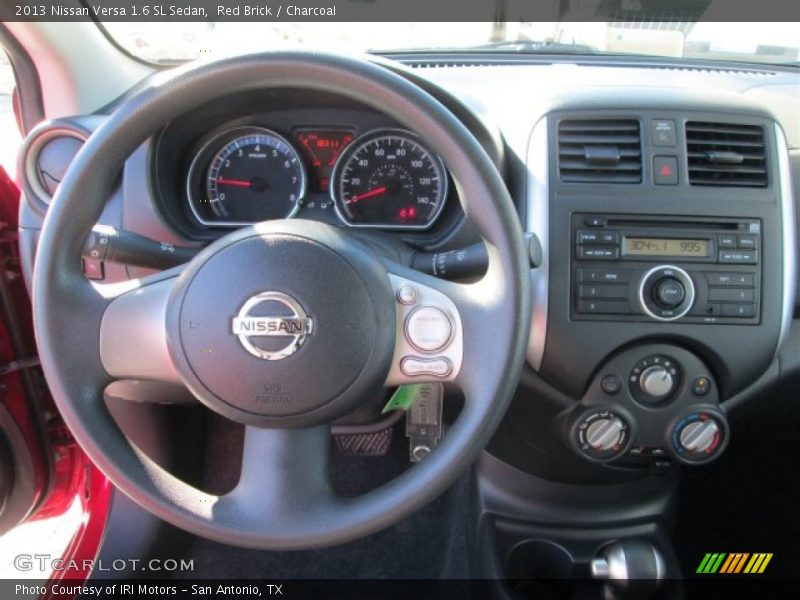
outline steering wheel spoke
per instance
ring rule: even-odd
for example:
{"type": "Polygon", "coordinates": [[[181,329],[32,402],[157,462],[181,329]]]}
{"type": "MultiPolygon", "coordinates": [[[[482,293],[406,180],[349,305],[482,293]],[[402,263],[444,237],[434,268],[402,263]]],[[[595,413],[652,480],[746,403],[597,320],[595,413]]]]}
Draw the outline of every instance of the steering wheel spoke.
{"type": "Polygon", "coordinates": [[[329,484],[329,473],[330,425],[320,425],[315,427],[298,429],[271,429],[246,426],[240,478],[236,487],[220,499],[218,511],[230,510],[252,522],[255,529],[268,522],[270,528],[295,527],[322,513],[336,503],[336,499],[329,484]]]}
{"type": "Polygon", "coordinates": [[[169,354],[165,321],[168,300],[181,269],[176,268],[121,286],[107,286],[106,294],[111,296],[101,320],[99,345],[101,360],[104,368],[112,378],[156,381],[174,384],[183,384],[169,354]]]}

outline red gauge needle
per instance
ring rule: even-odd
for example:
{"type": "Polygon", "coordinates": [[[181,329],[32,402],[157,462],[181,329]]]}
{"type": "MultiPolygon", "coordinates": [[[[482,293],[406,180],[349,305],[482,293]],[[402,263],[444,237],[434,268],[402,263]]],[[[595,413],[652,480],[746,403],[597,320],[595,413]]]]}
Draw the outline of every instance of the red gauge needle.
{"type": "Polygon", "coordinates": [[[233,179],[219,178],[215,181],[219,184],[224,185],[228,185],[242,187],[251,187],[251,181],[247,180],[233,179]]]}
{"type": "Polygon", "coordinates": [[[386,192],[388,187],[383,186],[378,188],[373,189],[356,196],[352,196],[350,200],[351,203],[357,202],[364,199],[380,195],[386,192]]]}

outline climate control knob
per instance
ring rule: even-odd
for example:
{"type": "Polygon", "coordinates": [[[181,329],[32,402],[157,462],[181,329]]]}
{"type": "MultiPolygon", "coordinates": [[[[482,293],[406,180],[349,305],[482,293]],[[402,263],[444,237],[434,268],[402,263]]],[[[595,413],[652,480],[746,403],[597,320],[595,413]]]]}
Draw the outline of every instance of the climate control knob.
{"type": "Polygon", "coordinates": [[[586,441],[592,450],[604,452],[612,449],[617,446],[623,437],[626,425],[619,417],[611,416],[611,417],[598,420],[592,423],[588,428],[586,432],[586,441]]]}
{"type": "Polygon", "coordinates": [[[573,428],[573,440],[581,454],[592,460],[601,461],[611,460],[623,454],[626,450],[630,440],[630,424],[626,417],[614,410],[597,408],[584,413],[577,419],[573,428]]]}
{"type": "Polygon", "coordinates": [[[723,415],[715,410],[704,410],[691,413],[679,420],[673,428],[671,436],[672,446],[676,456],[680,460],[689,464],[699,464],[711,461],[719,455],[726,445],[728,432],[727,422],[723,415]]]}
{"type": "Polygon", "coordinates": [[[682,380],[682,369],[675,359],[663,354],[656,354],[645,357],[636,363],[630,374],[629,381],[629,389],[634,399],[641,404],[648,406],[661,405],[671,400],[676,394],[682,380]]]}
{"type": "Polygon", "coordinates": [[[670,370],[661,365],[653,365],[644,369],[639,377],[639,384],[641,391],[654,399],[661,399],[671,395],[675,388],[675,380],[670,370]]]}
{"type": "Polygon", "coordinates": [[[709,419],[704,421],[696,421],[685,426],[680,433],[679,440],[681,446],[691,453],[702,453],[706,452],[713,447],[720,434],[720,428],[714,419],[709,419]]]}

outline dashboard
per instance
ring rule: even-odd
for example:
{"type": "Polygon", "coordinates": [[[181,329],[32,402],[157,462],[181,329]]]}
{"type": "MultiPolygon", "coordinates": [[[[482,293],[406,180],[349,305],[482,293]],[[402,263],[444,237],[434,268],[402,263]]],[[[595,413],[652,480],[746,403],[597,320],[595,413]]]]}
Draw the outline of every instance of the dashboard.
{"type": "MultiPolygon", "coordinates": [[[[484,58],[401,57],[401,72],[444,102],[479,140],[504,177],[526,234],[540,246],[530,272],[533,289],[533,322],[527,356],[535,392],[517,403],[491,450],[505,462],[527,471],[536,470],[536,453],[520,452],[556,435],[574,454],[573,477],[596,476],[580,467],[657,468],[671,463],[698,464],[718,457],[729,440],[728,410],[757,391],[756,382],[773,372],[791,328],[795,307],[797,236],[792,178],[800,181],[800,127],[796,103],[800,79],[795,71],[766,68],[733,69],[659,64],[488,61],[484,58]],[[552,413],[528,412],[549,397],[552,413]]],[[[458,185],[425,142],[425,132],[412,131],[373,108],[344,98],[294,89],[247,92],[190,111],[167,125],[130,157],[100,222],[171,245],[198,248],[239,226],[268,219],[301,218],[328,222],[404,253],[430,253],[437,276],[437,257],[467,255],[463,250],[480,241],[458,199],[458,185]]],[[[103,115],[90,115],[46,123],[30,136],[23,151],[28,179],[47,174],[27,186],[21,221],[23,257],[29,271],[47,199],[43,197],[103,115]]],[[[148,269],[86,259],[87,277],[114,282],[149,273],[148,269]]]]}
{"type": "MultiPolygon", "coordinates": [[[[574,548],[576,533],[591,554],[611,539],[642,537],[657,541],[677,488],[678,465],[693,467],[719,459],[737,433],[736,416],[768,404],[770,387],[800,374],[797,284],[800,177],[800,76],[797,69],[598,57],[536,58],[397,54],[394,68],[442,101],[477,138],[499,170],[514,201],[531,254],[532,314],[526,366],[511,406],[477,466],[478,543],[498,565],[529,564],[550,558],[553,547],[574,548]]],[[[459,184],[425,142],[425,131],[413,131],[365,104],[294,88],[238,94],[190,111],[166,125],[128,158],[98,224],[157,240],[168,251],[180,247],[196,251],[240,226],[267,219],[310,219],[328,223],[368,240],[377,251],[432,258],[432,275],[456,279],[438,260],[467,257],[481,241],[459,202],[459,184]]],[[[40,229],[55,188],[85,139],[102,123],[114,105],[97,114],[69,117],[41,124],[27,139],[22,154],[25,192],[20,214],[21,261],[29,283],[40,229]]],[[[93,256],[84,258],[84,274],[99,283],[115,283],[153,273],[151,269],[93,256]]],[[[490,579],[501,566],[480,567],[490,579]]]]}

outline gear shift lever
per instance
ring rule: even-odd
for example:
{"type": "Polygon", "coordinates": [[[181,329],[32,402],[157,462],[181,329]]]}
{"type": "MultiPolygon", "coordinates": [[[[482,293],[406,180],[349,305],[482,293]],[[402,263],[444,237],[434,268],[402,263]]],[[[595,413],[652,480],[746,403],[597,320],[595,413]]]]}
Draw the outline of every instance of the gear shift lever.
{"type": "Polygon", "coordinates": [[[593,578],[606,580],[604,587],[606,598],[610,600],[624,600],[631,599],[644,600],[653,596],[658,590],[665,576],[665,562],[657,548],[650,543],[638,540],[626,540],[619,542],[615,542],[604,547],[600,557],[594,559],[590,565],[593,578]]]}

